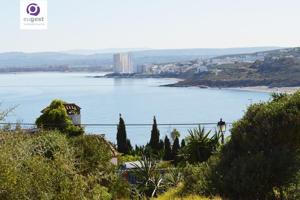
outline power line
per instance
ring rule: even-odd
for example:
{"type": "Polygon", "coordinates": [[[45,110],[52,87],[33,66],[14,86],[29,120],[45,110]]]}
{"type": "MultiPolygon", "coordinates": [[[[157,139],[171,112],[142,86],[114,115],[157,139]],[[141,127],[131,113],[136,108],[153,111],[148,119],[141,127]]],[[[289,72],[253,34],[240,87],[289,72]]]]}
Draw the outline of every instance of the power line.
{"type": "MultiPolygon", "coordinates": [[[[210,122],[206,122],[204,123],[159,123],[156,125],[161,126],[187,126],[210,125],[217,125],[217,123],[210,122]]],[[[118,124],[107,123],[100,124],[102,123],[85,123],[83,124],[79,124],[82,126],[93,126],[98,127],[105,126],[110,127],[114,126],[118,126],[118,124]]],[[[14,125],[19,125],[30,126],[34,126],[37,124],[33,123],[13,123],[8,122],[4,123],[0,123],[0,125],[9,125],[7,124],[14,125]]],[[[146,123],[134,123],[130,124],[131,123],[125,125],[128,126],[151,126],[154,124],[146,123]]],[[[62,126],[62,124],[43,124],[46,126],[53,126],[57,125],[58,126],[62,126]]],[[[225,123],[228,125],[232,125],[231,121],[230,123],[225,123]]]]}

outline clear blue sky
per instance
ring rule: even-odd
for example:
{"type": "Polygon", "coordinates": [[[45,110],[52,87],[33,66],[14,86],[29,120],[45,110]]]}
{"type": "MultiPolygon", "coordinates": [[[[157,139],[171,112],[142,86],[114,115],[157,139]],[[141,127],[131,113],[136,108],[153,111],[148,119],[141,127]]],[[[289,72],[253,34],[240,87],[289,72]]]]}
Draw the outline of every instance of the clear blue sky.
{"type": "Polygon", "coordinates": [[[74,49],[134,48],[144,47],[166,49],[183,48],[234,47],[257,46],[300,46],[300,28],[299,24],[300,18],[300,0],[48,0],[48,31],[25,31],[19,30],[19,0],[2,0],[0,16],[0,52],[9,51],[56,51],[74,49]]]}

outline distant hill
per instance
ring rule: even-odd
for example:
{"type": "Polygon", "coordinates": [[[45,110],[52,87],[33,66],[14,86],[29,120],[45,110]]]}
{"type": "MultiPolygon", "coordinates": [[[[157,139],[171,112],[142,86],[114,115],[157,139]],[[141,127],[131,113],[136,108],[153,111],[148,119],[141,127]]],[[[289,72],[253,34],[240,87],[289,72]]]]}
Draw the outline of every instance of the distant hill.
{"type": "Polygon", "coordinates": [[[79,55],[85,55],[102,54],[109,54],[125,52],[134,52],[139,51],[152,50],[149,48],[111,48],[107,49],[98,49],[94,50],[88,49],[80,49],[65,51],[60,52],[63,53],[74,54],[79,55]]]}
{"type": "Polygon", "coordinates": [[[279,47],[254,47],[252,48],[239,48],[217,49],[189,49],[167,50],[129,49],[120,49],[96,50],[78,50],[63,52],[51,52],[29,53],[18,52],[0,53],[0,68],[21,67],[41,67],[58,66],[62,65],[73,67],[88,67],[103,66],[105,67],[113,65],[113,53],[127,51],[132,51],[135,64],[156,63],[172,62],[185,61],[195,59],[202,57],[211,57],[225,55],[236,54],[253,53],[259,51],[265,51],[279,49],[279,47]]]}
{"type": "MultiPolygon", "coordinates": [[[[271,50],[273,51],[264,52],[264,60],[260,61],[258,60],[253,63],[246,63],[238,62],[231,64],[223,64],[210,66],[209,72],[199,73],[192,72],[182,75],[185,79],[185,80],[170,86],[198,86],[221,87],[235,87],[258,86],[281,87],[300,87],[300,48],[287,48],[289,49],[271,50]]],[[[233,56],[240,56],[238,55],[230,55],[233,56]]]]}

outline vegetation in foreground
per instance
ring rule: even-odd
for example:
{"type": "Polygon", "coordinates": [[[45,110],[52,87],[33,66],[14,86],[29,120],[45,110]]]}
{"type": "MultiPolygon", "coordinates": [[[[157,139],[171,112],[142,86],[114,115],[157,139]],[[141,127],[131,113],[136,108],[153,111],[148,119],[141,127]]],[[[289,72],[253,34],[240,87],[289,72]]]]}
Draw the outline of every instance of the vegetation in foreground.
{"type": "MultiPolygon", "coordinates": [[[[179,143],[180,132],[174,130],[170,136],[160,140],[160,134],[155,117],[149,142],[146,146],[132,148],[126,134],[125,121],[120,119],[120,124],[118,128],[118,147],[123,154],[119,162],[140,160],[132,172],[137,180],[134,184],[129,184],[122,176],[122,172],[111,164],[111,148],[101,137],[78,134],[70,134],[67,127],[46,127],[38,133],[29,135],[19,130],[12,132],[0,131],[0,199],[6,199],[147,199],[151,198],[164,199],[214,199],[250,200],[254,199],[265,200],[275,200],[300,199],[299,183],[300,173],[300,91],[292,95],[274,95],[270,102],[255,104],[250,106],[242,119],[235,123],[231,131],[231,136],[224,145],[220,141],[220,134],[206,132],[204,128],[200,127],[190,130],[190,135],[179,143]]],[[[49,119],[60,119],[55,123],[65,122],[65,113],[58,110],[64,108],[59,106],[53,106],[54,113],[49,110],[49,116],[62,117],[49,119]]],[[[66,126],[73,126],[68,121],[66,126]]],[[[49,124],[46,119],[43,124],[49,124]]]]}
{"type": "Polygon", "coordinates": [[[86,136],[81,136],[74,138],[70,138],[65,135],[55,131],[43,131],[35,135],[28,135],[24,133],[9,133],[1,132],[0,157],[0,199],[83,199],[104,199],[102,200],[116,199],[128,196],[128,185],[116,175],[114,166],[110,162],[111,157],[109,148],[103,140],[86,136]]]}

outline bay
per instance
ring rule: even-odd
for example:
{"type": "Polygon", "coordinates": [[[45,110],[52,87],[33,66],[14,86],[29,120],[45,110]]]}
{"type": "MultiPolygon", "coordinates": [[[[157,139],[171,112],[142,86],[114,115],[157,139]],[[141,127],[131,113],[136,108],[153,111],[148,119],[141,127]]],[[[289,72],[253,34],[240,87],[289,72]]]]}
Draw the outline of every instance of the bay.
{"type": "MultiPolygon", "coordinates": [[[[54,99],[61,99],[68,102],[78,104],[82,109],[82,124],[117,124],[119,119],[119,114],[121,112],[126,124],[152,124],[153,116],[156,116],[158,123],[162,124],[209,123],[217,123],[221,117],[227,122],[233,122],[241,118],[247,108],[250,104],[270,100],[270,94],[261,92],[255,92],[224,89],[202,89],[194,87],[186,88],[160,87],[160,85],[169,84],[178,81],[174,79],[124,79],[102,78],[93,78],[93,76],[104,75],[100,73],[18,73],[16,74],[0,74],[0,102],[2,102],[1,110],[2,109],[17,105],[16,109],[9,115],[6,121],[11,122],[34,123],[37,117],[41,114],[40,111],[48,105],[54,99]]],[[[151,126],[127,126],[127,132],[128,136],[132,143],[140,145],[145,144],[149,141],[151,130],[151,126]]],[[[105,134],[106,138],[115,143],[117,126],[86,126],[86,131],[91,134],[105,134]]],[[[175,128],[181,132],[181,138],[183,138],[188,134],[187,130],[196,126],[194,125],[168,125],[159,127],[162,139],[175,128]]],[[[216,125],[214,124],[205,126],[205,129],[215,131],[216,125]]]]}

